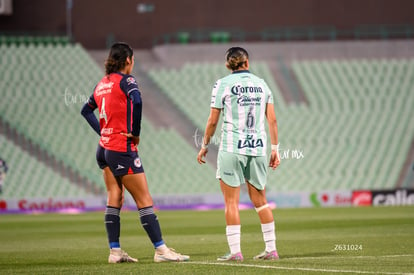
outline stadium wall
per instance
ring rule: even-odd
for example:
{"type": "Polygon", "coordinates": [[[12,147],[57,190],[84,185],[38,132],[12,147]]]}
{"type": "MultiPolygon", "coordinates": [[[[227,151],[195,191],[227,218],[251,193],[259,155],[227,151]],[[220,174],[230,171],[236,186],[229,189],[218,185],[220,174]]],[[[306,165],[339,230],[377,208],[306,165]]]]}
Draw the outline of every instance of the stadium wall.
{"type": "Polygon", "coordinates": [[[90,0],[86,1],[72,0],[73,5],[67,5],[71,1],[61,0],[13,0],[13,14],[9,16],[0,16],[0,32],[17,32],[62,34],[66,32],[67,22],[66,11],[67,7],[71,7],[71,28],[74,39],[79,42],[87,48],[105,48],[107,43],[113,39],[127,41],[136,48],[152,48],[155,39],[167,33],[174,33],[182,30],[231,29],[238,29],[244,32],[259,32],[266,28],[271,28],[287,26],[293,27],[314,26],[332,26],[339,30],[349,30],[362,25],[386,24],[391,25],[407,24],[414,25],[414,18],[411,11],[414,7],[414,1],[406,0],[300,0],[264,0],[253,2],[246,0],[230,0],[226,1],[218,0],[202,1],[180,0],[172,1],[152,0],[144,4],[140,1],[132,1],[90,0]]]}
{"type": "MultiPolygon", "coordinates": [[[[267,193],[269,204],[272,208],[322,207],[342,207],[391,206],[414,205],[414,189],[388,189],[386,190],[364,190],[344,191],[296,192],[283,192],[277,193],[271,192],[267,193]]],[[[53,212],[76,213],[76,212],[104,210],[106,206],[106,197],[102,196],[90,196],[79,198],[40,198],[0,199],[0,214],[22,213],[53,212]]],[[[153,197],[154,201],[154,205],[157,209],[170,210],[199,210],[220,209],[224,208],[223,200],[220,194],[203,195],[156,195],[153,197]]],[[[253,208],[248,196],[247,192],[242,192],[240,199],[240,209],[249,209],[253,208]]],[[[130,194],[126,193],[124,205],[124,209],[136,210],[136,206],[134,201],[130,194]]]]}

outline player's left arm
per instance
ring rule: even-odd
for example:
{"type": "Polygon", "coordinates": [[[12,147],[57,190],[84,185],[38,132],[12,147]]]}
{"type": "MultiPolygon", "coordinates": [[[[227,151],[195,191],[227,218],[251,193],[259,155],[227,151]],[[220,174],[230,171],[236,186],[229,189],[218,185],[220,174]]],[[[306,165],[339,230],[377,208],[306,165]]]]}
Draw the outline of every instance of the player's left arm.
{"type": "Polygon", "coordinates": [[[134,144],[137,145],[139,144],[139,140],[141,128],[142,112],[142,101],[139,90],[135,90],[130,93],[130,98],[132,99],[133,105],[133,117],[132,130],[131,134],[132,134],[134,140],[134,144]]]}
{"type": "Polygon", "coordinates": [[[133,114],[132,131],[129,133],[120,133],[126,136],[133,139],[134,144],[137,145],[139,144],[139,140],[141,128],[142,112],[142,101],[141,94],[138,87],[136,80],[133,76],[127,75],[121,80],[120,87],[131,100],[133,105],[133,114]]]}

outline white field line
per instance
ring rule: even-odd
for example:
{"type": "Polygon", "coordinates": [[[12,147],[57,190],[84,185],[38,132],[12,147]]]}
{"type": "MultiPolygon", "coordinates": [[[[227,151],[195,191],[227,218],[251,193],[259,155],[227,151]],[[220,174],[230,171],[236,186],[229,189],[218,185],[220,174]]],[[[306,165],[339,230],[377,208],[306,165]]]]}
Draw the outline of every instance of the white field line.
{"type": "MultiPolygon", "coordinates": [[[[188,262],[184,262],[185,264],[204,265],[228,266],[241,267],[245,267],[265,269],[291,270],[303,271],[316,272],[339,273],[367,274],[378,274],[378,272],[371,271],[353,270],[329,269],[317,268],[295,267],[271,266],[266,265],[246,264],[240,263],[208,262],[190,261],[188,262]]],[[[329,258],[376,258],[401,257],[405,257],[414,256],[414,255],[410,254],[406,254],[402,255],[394,255],[372,256],[367,256],[333,257],[310,257],[292,258],[288,258],[284,260],[305,259],[323,259],[325,260],[329,258]]],[[[390,275],[414,275],[414,273],[392,272],[381,272],[381,274],[390,275]]]]}
{"type": "Polygon", "coordinates": [[[373,259],[378,258],[387,258],[406,257],[414,257],[414,254],[402,254],[400,255],[385,255],[371,256],[367,255],[351,256],[336,256],[316,257],[297,257],[287,258],[283,258],[284,261],[289,260],[304,260],[309,259],[313,260],[318,259],[322,260],[331,259],[335,259],[354,258],[358,258],[362,259],[365,258],[369,259],[369,258],[373,259]]]}

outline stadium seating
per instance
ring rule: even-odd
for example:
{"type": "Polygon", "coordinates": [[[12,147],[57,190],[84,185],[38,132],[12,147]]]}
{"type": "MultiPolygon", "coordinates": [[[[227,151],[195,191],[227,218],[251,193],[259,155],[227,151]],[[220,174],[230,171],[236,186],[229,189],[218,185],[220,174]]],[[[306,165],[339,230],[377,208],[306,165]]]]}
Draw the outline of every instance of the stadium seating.
{"type": "Polygon", "coordinates": [[[10,198],[47,198],[51,197],[55,198],[74,197],[85,196],[87,193],[84,189],[71,183],[68,179],[63,177],[51,168],[37,160],[35,156],[32,156],[28,153],[2,135],[0,135],[0,146],[1,158],[7,160],[7,164],[9,168],[5,181],[3,189],[3,197],[10,198]]]}
{"type": "MultiPolygon", "coordinates": [[[[414,123],[409,119],[413,116],[414,95],[411,91],[414,83],[414,60],[399,60],[375,59],[368,60],[299,61],[292,64],[292,68],[310,104],[300,103],[286,104],[278,89],[266,64],[261,62],[251,64],[252,71],[266,80],[274,93],[282,153],[285,158],[279,169],[269,175],[269,188],[279,191],[306,190],[312,191],[327,190],[350,190],[358,188],[394,188],[414,134],[414,123]]],[[[181,69],[161,70],[153,70],[149,72],[150,76],[183,113],[187,115],[197,127],[203,129],[208,115],[208,105],[213,82],[228,73],[222,64],[207,63],[203,64],[186,64],[181,69]]]]}
{"type": "Polygon", "coordinates": [[[198,152],[195,145],[189,145],[174,129],[156,129],[149,124],[144,118],[142,127],[143,127],[139,149],[139,153],[142,158],[151,193],[156,195],[179,194],[209,194],[221,192],[215,178],[215,171],[211,165],[207,163],[201,167],[196,160],[196,156],[198,152]]]}
{"type": "MultiPolygon", "coordinates": [[[[279,137],[283,159],[280,168],[269,174],[269,191],[295,191],[350,190],[356,188],[394,188],[414,134],[413,112],[414,100],[414,59],[352,59],[332,60],[297,61],[292,63],[292,69],[306,97],[308,104],[303,102],[286,103],[274,80],[268,65],[264,62],[251,62],[251,71],[264,78],[274,93],[279,130],[279,137]]],[[[0,118],[24,137],[44,151],[51,157],[104,190],[103,180],[94,157],[98,138],[79,114],[81,107],[103,74],[102,70],[80,45],[65,44],[1,43],[0,50],[2,59],[0,88],[3,92],[0,104],[0,118]]],[[[152,195],[177,194],[207,194],[220,192],[214,176],[214,169],[211,165],[199,166],[195,160],[197,149],[195,145],[189,144],[172,128],[157,128],[144,117],[141,143],[139,148],[152,195]]],[[[222,63],[188,63],[181,68],[149,70],[148,75],[183,114],[187,116],[198,129],[204,129],[209,110],[211,91],[215,81],[228,73],[222,63]]],[[[9,173],[6,184],[15,188],[4,195],[11,197],[26,196],[81,195],[87,192],[21,149],[1,135],[0,153],[10,164],[11,169],[23,169],[22,163],[26,163],[24,172],[9,173]],[[42,184],[49,184],[49,189],[42,184]]]]}
{"type": "MultiPolygon", "coordinates": [[[[92,92],[93,88],[103,75],[102,71],[80,45],[27,45],[1,44],[0,53],[3,59],[1,64],[8,64],[0,67],[0,73],[4,80],[0,84],[0,88],[3,92],[0,107],[0,118],[7,123],[21,135],[43,150],[50,156],[96,185],[101,190],[105,190],[100,169],[96,165],[95,152],[98,141],[98,137],[88,125],[80,114],[80,109],[92,92]]],[[[206,181],[200,180],[209,176],[215,183],[213,167],[207,165],[201,169],[196,162],[194,148],[184,142],[180,136],[173,130],[153,129],[144,117],[141,143],[143,162],[146,168],[148,180],[152,183],[150,187],[155,194],[207,193],[217,192],[217,185],[203,185],[206,181]],[[171,144],[180,144],[180,146],[171,146],[171,144]]],[[[49,173],[38,173],[35,181],[60,181],[63,179],[49,173]]],[[[25,175],[37,172],[37,166],[33,164],[25,175]]],[[[8,181],[17,180],[11,176],[8,181]]],[[[41,196],[41,189],[32,189],[38,191],[41,196]]],[[[71,188],[77,188],[73,183],[71,188]]]]}
{"type": "MultiPolygon", "coordinates": [[[[148,73],[151,78],[184,114],[200,129],[204,129],[209,113],[209,104],[211,95],[211,91],[216,80],[230,73],[222,64],[214,63],[201,63],[199,64],[187,64],[178,70],[170,69],[152,70],[148,73]]],[[[274,92],[275,100],[282,103],[278,107],[283,109],[284,105],[280,92],[274,82],[268,67],[263,63],[256,63],[253,72],[267,80],[268,84],[274,92]]]]}
{"type": "MultiPolygon", "coordinates": [[[[7,104],[0,104],[0,115],[2,119],[13,127],[21,134],[52,156],[77,172],[94,183],[100,173],[96,168],[94,153],[97,142],[97,136],[95,140],[89,128],[85,127],[83,119],[79,114],[81,106],[90,94],[94,86],[99,79],[101,72],[86,52],[78,45],[56,45],[31,45],[27,46],[1,45],[0,49],[1,55],[5,57],[7,65],[1,67],[1,74],[6,74],[5,81],[0,84],[2,90],[5,91],[3,99],[7,104]]],[[[102,189],[102,183],[95,183],[102,189]]]]}
{"type": "MultiPolygon", "coordinates": [[[[413,83],[414,60],[346,60],[344,61],[321,61],[297,62],[293,64],[293,69],[299,80],[309,101],[309,107],[300,116],[303,127],[295,128],[289,135],[289,140],[304,147],[305,157],[299,171],[288,171],[285,176],[282,168],[278,172],[283,179],[295,178],[295,173],[305,173],[308,178],[304,181],[289,182],[302,189],[312,185],[312,190],[335,189],[374,188],[394,188],[414,134],[414,124],[410,120],[414,98],[410,87],[413,83]]],[[[290,125],[295,122],[281,113],[282,124],[290,125]]],[[[281,138],[283,143],[284,129],[281,129],[281,138]]]]}

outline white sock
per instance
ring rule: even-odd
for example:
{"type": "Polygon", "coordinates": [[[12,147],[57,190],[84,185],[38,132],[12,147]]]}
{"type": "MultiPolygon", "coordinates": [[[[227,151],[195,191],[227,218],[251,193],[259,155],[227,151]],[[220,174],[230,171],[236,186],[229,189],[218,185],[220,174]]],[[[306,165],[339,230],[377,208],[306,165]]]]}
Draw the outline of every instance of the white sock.
{"type": "Polygon", "coordinates": [[[269,252],[276,250],[276,241],[275,226],[274,222],[270,222],[272,223],[262,224],[261,225],[262,231],[265,244],[265,249],[268,253],[269,252]]]}
{"type": "Polygon", "coordinates": [[[113,252],[117,252],[117,253],[121,251],[121,248],[111,248],[110,251],[113,252]]]}
{"type": "Polygon", "coordinates": [[[163,244],[159,246],[156,248],[156,252],[157,251],[161,253],[163,253],[169,248],[165,245],[167,244],[163,244]]]}
{"type": "Polygon", "coordinates": [[[240,242],[241,230],[241,225],[230,225],[226,226],[226,233],[227,239],[231,254],[235,254],[241,252],[240,242]]]}

